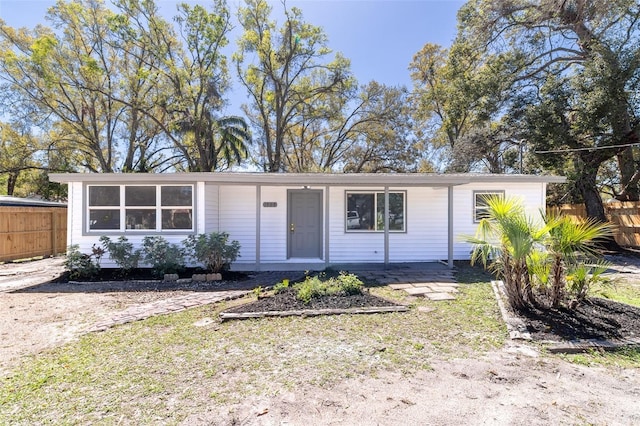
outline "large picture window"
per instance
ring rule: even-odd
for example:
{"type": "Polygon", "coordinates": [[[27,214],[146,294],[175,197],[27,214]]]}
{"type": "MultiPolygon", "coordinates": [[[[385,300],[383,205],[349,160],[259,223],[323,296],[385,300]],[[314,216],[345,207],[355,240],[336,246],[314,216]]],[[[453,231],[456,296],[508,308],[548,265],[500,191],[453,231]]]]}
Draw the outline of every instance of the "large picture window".
{"type": "MultiPolygon", "coordinates": [[[[346,225],[345,227],[348,232],[375,231],[384,231],[385,226],[384,219],[385,192],[347,192],[346,197],[346,225]]],[[[389,192],[389,231],[401,232],[405,232],[405,192],[389,192]]]]}
{"type": "Polygon", "coordinates": [[[88,194],[88,231],[99,231],[108,230],[125,232],[148,231],[183,230],[190,231],[194,229],[193,212],[193,185],[108,185],[102,186],[92,185],[87,188],[88,194]]]}
{"type": "Polygon", "coordinates": [[[504,191],[474,191],[473,195],[474,211],[474,222],[478,222],[484,218],[488,217],[488,199],[491,197],[500,196],[504,196],[504,191]]]}

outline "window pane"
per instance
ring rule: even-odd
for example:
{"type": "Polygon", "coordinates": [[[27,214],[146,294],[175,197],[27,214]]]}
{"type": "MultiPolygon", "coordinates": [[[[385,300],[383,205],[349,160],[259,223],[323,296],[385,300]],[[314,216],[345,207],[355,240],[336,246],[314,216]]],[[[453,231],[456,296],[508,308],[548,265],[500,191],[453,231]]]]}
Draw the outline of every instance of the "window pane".
{"type": "Polygon", "coordinates": [[[193,188],[190,186],[164,186],[160,189],[162,196],[162,206],[192,206],[192,198],[193,188]]]}
{"type": "Polygon", "coordinates": [[[474,221],[478,222],[480,220],[488,217],[488,199],[492,197],[498,196],[502,196],[505,194],[501,192],[478,192],[474,193],[474,221]]]}
{"type": "Polygon", "coordinates": [[[404,231],[405,222],[404,213],[404,193],[389,193],[389,207],[390,213],[389,215],[390,231],[404,231]]]}
{"type": "Polygon", "coordinates": [[[374,230],[375,225],[374,202],[374,194],[362,194],[352,193],[347,195],[347,210],[346,215],[347,229],[352,230],[360,229],[363,230],[374,230]]]}
{"type": "Polygon", "coordinates": [[[191,230],[193,226],[192,213],[192,209],[162,209],[162,229],[182,229],[191,230]]]}
{"type": "MultiPolygon", "coordinates": [[[[399,193],[389,192],[389,215],[390,231],[404,231],[404,193],[399,193]]],[[[377,230],[385,230],[384,223],[384,193],[377,193],[377,230]]]]}
{"type": "Polygon", "coordinates": [[[89,215],[89,230],[120,230],[120,210],[90,210],[89,215]]]}
{"type": "Polygon", "coordinates": [[[156,229],[156,211],[148,209],[126,209],[126,229],[156,229]]]}
{"type": "Polygon", "coordinates": [[[120,206],[120,187],[116,186],[89,186],[89,206],[120,206]]]}
{"type": "Polygon", "coordinates": [[[156,206],[156,187],[152,186],[125,186],[125,206],[156,206]]]}
{"type": "Polygon", "coordinates": [[[161,186],[161,192],[162,206],[192,206],[192,186],[161,186]]]}

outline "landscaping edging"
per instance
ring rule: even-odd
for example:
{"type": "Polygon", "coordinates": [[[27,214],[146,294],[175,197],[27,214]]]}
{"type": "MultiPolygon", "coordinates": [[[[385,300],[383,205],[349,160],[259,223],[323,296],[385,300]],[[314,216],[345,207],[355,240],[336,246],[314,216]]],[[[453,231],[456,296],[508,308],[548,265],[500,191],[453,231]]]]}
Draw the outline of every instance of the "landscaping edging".
{"type": "Polygon", "coordinates": [[[307,316],[333,315],[348,314],[364,314],[381,313],[404,312],[409,310],[408,306],[401,305],[396,306],[350,308],[340,309],[328,309],[306,310],[274,311],[252,312],[237,313],[231,312],[223,312],[219,313],[221,321],[232,320],[237,320],[268,317],[307,316]]]}
{"type": "MultiPolygon", "coordinates": [[[[636,347],[640,347],[640,338],[632,338],[634,339],[614,340],[605,340],[595,339],[567,341],[563,342],[545,341],[541,342],[547,351],[554,354],[558,353],[571,354],[582,353],[594,350],[612,351],[624,348],[636,347]]],[[[515,315],[506,307],[505,300],[506,298],[503,281],[497,280],[491,282],[502,317],[506,325],[509,335],[510,340],[520,340],[533,341],[530,333],[526,330],[526,326],[523,320],[515,315]]]]}

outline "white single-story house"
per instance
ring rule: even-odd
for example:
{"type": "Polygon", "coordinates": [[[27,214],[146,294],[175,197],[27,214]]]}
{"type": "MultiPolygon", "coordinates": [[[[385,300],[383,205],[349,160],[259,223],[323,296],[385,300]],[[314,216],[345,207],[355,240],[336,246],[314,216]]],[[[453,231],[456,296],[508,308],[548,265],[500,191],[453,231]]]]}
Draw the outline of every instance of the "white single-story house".
{"type": "MultiPolygon", "coordinates": [[[[333,265],[364,263],[447,262],[451,267],[454,260],[470,259],[470,246],[459,237],[473,234],[486,208],[485,194],[502,194],[521,198],[528,212],[535,216],[544,207],[547,183],[564,183],[564,177],[525,175],[466,174],[320,174],[218,172],[212,173],[138,174],[50,174],[51,181],[68,183],[68,245],[78,245],[82,252],[90,253],[93,244],[99,245],[99,236],[106,235],[113,239],[123,235],[138,246],[146,235],[159,235],[177,244],[193,233],[227,232],[241,244],[240,257],[231,267],[235,270],[320,270],[333,265]]],[[[103,266],[115,266],[105,257],[103,266]]]]}

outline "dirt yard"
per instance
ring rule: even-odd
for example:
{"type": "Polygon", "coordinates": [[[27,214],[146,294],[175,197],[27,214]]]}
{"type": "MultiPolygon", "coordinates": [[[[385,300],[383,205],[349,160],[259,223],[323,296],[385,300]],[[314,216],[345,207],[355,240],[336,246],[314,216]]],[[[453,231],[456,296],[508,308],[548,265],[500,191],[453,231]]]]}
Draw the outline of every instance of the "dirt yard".
{"type": "MultiPolygon", "coordinates": [[[[329,389],[309,385],[271,397],[248,397],[239,405],[212,405],[209,411],[194,413],[184,421],[184,425],[236,424],[247,425],[350,424],[367,425],[434,424],[441,425],[468,424],[513,425],[577,424],[622,425],[640,424],[640,372],[636,369],[587,367],[568,363],[556,356],[542,355],[533,347],[509,344],[501,350],[489,353],[479,359],[459,359],[452,353],[449,358],[430,362],[433,370],[404,375],[397,373],[383,373],[376,377],[348,379],[329,389]]],[[[128,306],[169,296],[167,292],[83,292],[64,284],[34,286],[35,281],[44,282],[54,279],[63,269],[61,259],[47,259],[25,264],[0,266],[0,374],[4,375],[17,366],[20,358],[72,340],[97,321],[128,306]]],[[[629,277],[640,279],[638,263],[625,257],[616,260],[618,271],[629,277]]]]}

